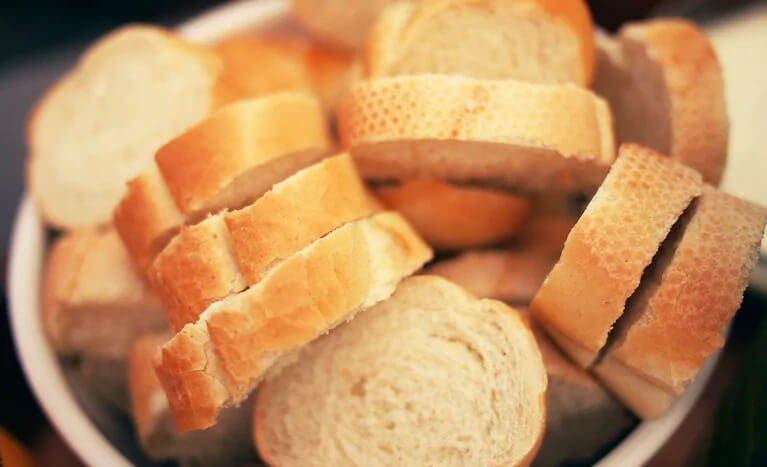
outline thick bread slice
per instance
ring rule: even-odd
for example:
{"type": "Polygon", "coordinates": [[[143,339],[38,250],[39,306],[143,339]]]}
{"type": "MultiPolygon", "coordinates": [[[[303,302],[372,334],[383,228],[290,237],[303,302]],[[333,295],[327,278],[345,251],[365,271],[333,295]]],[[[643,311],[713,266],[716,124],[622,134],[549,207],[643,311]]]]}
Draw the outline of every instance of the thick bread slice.
{"type": "Polygon", "coordinates": [[[723,331],[739,307],[751,272],[758,257],[758,250],[767,217],[767,210],[707,186],[702,195],[691,207],[672,232],[643,278],[641,286],[631,300],[608,345],[606,355],[667,391],[676,394],[681,394],[688,382],[692,381],[706,358],[723,345],[723,331]]]}
{"type": "Polygon", "coordinates": [[[526,250],[521,251],[507,250],[491,250],[487,251],[469,251],[455,258],[438,262],[424,272],[444,277],[460,285],[478,297],[497,299],[508,303],[526,305],[534,298],[542,283],[556,262],[556,258],[544,251],[526,250]]]}
{"type": "Polygon", "coordinates": [[[153,367],[153,360],[161,345],[173,336],[169,333],[145,334],[137,339],[131,347],[128,372],[128,385],[130,390],[132,415],[137,437],[147,455],[156,460],[177,460],[183,465],[205,466],[203,465],[242,465],[247,462],[256,460],[251,438],[251,411],[249,407],[228,410],[224,412],[218,424],[209,430],[179,434],[173,424],[167,400],[153,367]]]}
{"type": "Polygon", "coordinates": [[[435,276],[418,276],[403,281],[392,297],[305,348],[298,362],[264,384],[257,397],[254,419],[256,445],[265,462],[280,467],[342,465],[461,465],[504,466],[529,464],[536,452],[545,428],[545,396],[547,381],[541,356],[532,333],[517,312],[498,301],[476,299],[458,286],[435,276]]]}
{"type": "Polygon", "coordinates": [[[244,292],[215,303],[202,313],[196,323],[188,324],[163,347],[161,356],[156,362],[156,370],[168,397],[177,427],[182,431],[205,428],[214,424],[218,413],[223,407],[240,404],[255,387],[269,368],[281,357],[285,357],[344,321],[352,319],[356,313],[388,297],[401,279],[413,273],[431,258],[431,251],[401,216],[392,212],[385,212],[366,219],[349,223],[316,241],[270,270],[261,281],[244,292]]]}
{"type": "Polygon", "coordinates": [[[181,225],[198,221],[206,214],[229,208],[240,208],[256,200],[275,183],[319,159],[329,150],[330,143],[324,116],[316,99],[302,93],[280,93],[237,103],[224,108],[163,146],[156,154],[157,166],[150,164],[140,176],[128,183],[128,190],[114,213],[114,223],[139,270],[143,272],[181,225]]]}
{"type": "Polygon", "coordinates": [[[704,33],[694,23],[679,19],[660,19],[624,26],[614,40],[604,37],[599,39],[598,65],[593,88],[608,100],[615,117],[616,138],[619,142],[637,142],[648,146],[698,170],[707,182],[718,186],[726,164],[729,124],[726,108],[722,70],[713,47],[704,33]]]}
{"type": "Polygon", "coordinates": [[[638,286],[643,272],[650,262],[674,224],[693,199],[701,194],[703,187],[700,175],[693,170],[639,145],[625,144],[621,146],[619,157],[602,185],[569,235],[559,261],[546,279],[531,306],[534,318],[539,321],[553,339],[582,367],[588,367],[606,342],[607,336],[616,320],[622,315],[626,301],[638,286]]]}
{"type": "Polygon", "coordinates": [[[74,354],[117,359],[126,357],[131,342],[138,335],[167,327],[159,301],[135,273],[127,253],[114,230],[104,230],[83,229],[72,231],[57,239],[50,249],[45,272],[43,288],[43,319],[49,338],[58,353],[70,355],[74,354]]]}
{"type": "Polygon", "coordinates": [[[583,0],[426,0],[410,8],[395,6],[397,12],[385,14],[373,29],[366,47],[366,70],[369,77],[421,74],[426,73],[451,74],[487,79],[513,79],[530,82],[555,84],[572,83],[587,87],[592,79],[595,57],[594,32],[588,8],[583,0]]]}
{"type": "Polygon", "coordinates": [[[155,259],[148,271],[150,282],[162,300],[167,317],[173,328],[178,331],[186,324],[194,321],[208,305],[258,282],[269,269],[320,237],[348,222],[371,214],[374,208],[368,201],[364,187],[349,156],[342,154],[324,160],[300,171],[274,186],[270,191],[246,208],[213,216],[196,225],[183,228],[155,259]]]}
{"type": "Polygon", "coordinates": [[[535,191],[570,190],[593,192],[602,180],[614,158],[610,112],[605,102],[587,90],[571,85],[539,85],[510,80],[496,81],[437,75],[419,75],[375,80],[355,83],[342,101],[339,112],[339,131],[342,143],[355,158],[364,177],[374,179],[405,179],[425,176],[460,182],[481,182],[535,191]]]}
{"type": "Polygon", "coordinates": [[[518,231],[525,219],[530,205],[528,199],[495,189],[478,187],[461,187],[437,180],[424,178],[405,180],[398,184],[377,186],[373,189],[374,193],[388,208],[400,211],[431,246],[439,250],[454,250],[491,245],[509,239],[518,231]]]}
{"type": "Polygon", "coordinates": [[[102,38],[83,55],[77,66],[48,91],[30,115],[27,138],[29,147],[28,180],[37,203],[46,221],[61,229],[107,224],[113,209],[125,191],[125,182],[138,174],[149,162],[160,145],[198,121],[224,101],[225,88],[221,79],[224,66],[213,53],[185,42],[163,29],[147,26],[134,25],[119,29],[102,38]]]}

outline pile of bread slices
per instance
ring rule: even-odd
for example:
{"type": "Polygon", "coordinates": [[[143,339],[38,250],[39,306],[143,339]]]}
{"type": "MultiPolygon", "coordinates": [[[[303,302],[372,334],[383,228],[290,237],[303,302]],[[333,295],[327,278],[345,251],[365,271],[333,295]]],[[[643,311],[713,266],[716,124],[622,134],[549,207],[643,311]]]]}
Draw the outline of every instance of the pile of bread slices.
{"type": "Polygon", "coordinates": [[[44,320],[54,347],[97,393],[130,415],[148,457],[194,465],[239,465],[262,461],[274,466],[345,465],[557,465],[565,461],[594,461],[636,422],[626,409],[645,419],[661,415],[693,379],[706,358],[723,345],[723,332],[740,304],[767,219],[767,210],[716,190],[727,156],[728,126],[720,65],[706,36],[688,21],[668,19],[629,24],[612,37],[596,33],[583,0],[457,0],[318,2],[294,0],[292,10],[305,32],[284,24],[210,44],[194,44],[158,27],[126,26],[99,40],[40,101],[29,119],[29,185],[45,221],[61,234],[50,247],[44,285],[44,320]]]}

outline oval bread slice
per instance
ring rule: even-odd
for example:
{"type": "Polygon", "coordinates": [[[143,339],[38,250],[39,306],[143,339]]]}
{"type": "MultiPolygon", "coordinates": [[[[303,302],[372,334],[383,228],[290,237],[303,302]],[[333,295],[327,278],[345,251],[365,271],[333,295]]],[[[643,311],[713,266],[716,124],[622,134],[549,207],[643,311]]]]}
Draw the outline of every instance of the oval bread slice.
{"type": "Polygon", "coordinates": [[[157,373],[168,397],[176,425],[180,431],[205,428],[214,424],[218,413],[223,407],[239,404],[255,387],[268,369],[280,359],[289,361],[288,355],[343,322],[351,319],[359,312],[388,297],[401,279],[413,273],[431,258],[431,251],[401,216],[392,212],[384,212],[365,219],[349,223],[316,241],[273,268],[257,284],[245,291],[213,304],[201,314],[196,323],[188,324],[165,345],[156,364],[157,373]]]}
{"type": "Polygon", "coordinates": [[[281,466],[372,465],[523,465],[533,459],[544,430],[546,375],[541,356],[532,333],[517,312],[498,301],[477,299],[453,283],[434,276],[418,276],[403,281],[391,297],[304,349],[298,362],[264,384],[258,395],[255,411],[255,440],[259,451],[268,464],[281,466]]]}

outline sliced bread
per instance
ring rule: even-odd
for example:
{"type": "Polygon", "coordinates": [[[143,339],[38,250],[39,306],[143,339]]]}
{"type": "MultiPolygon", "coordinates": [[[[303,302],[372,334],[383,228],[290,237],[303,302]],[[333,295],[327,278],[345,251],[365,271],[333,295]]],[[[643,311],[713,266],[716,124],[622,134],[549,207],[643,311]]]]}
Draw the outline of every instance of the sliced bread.
{"type": "Polygon", "coordinates": [[[305,348],[298,362],[264,384],[257,397],[254,419],[256,446],[267,464],[283,466],[370,465],[527,465],[534,457],[544,431],[546,376],[541,356],[531,331],[516,311],[495,300],[478,300],[451,282],[432,276],[419,276],[402,281],[393,296],[305,348]]]}
{"type": "Polygon", "coordinates": [[[525,220],[529,207],[529,202],[526,198],[495,189],[479,187],[457,186],[434,179],[418,179],[404,180],[397,184],[388,184],[374,187],[373,192],[386,207],[401,212],[421,235],[428,244],[437,250],[454,250],[491,245],[507,240],[517,232],[525,220]]]}
{"type": "Polygon", "coordinates": [[[694,23],[679,19],[659,19],[623,26],[615,39],[601,37],[597,42],[599,46],[598,63],[593,89],[608,100],[614,115],[617,142],[637,142],[648,146],[698,170],[707,183],[718,185],[725,167],[727,152],[729,125],[726,108],[722,70],[713,47],[704,33],[694,23]]]}
{"type": "Polygon", "coordinates": [[[587,5],[583,0],[426,0],[412,6],[396,6],[382,16],[379,23],[374,26],[367,43],[365,60],[367,76],[372,77],[431,73],[460,75],[486,79],[511,79],[540,83],[572,83],[587,87],[592,79],[595,58],[594,31],[587,5]]]}
{"type": "Polygon", "coordinates": [[[348,222],[371,214],[374,209],[368,201],[365,189],[348,155],[343,154],[326,159],[300,171],[276,185],[257,201],[245,208],[212,216],[191,227],[184,227],[157,256],[148,271],[150,282],[162,300],[167,317],[173,328],[178,332],[187,323],[194,322],[202,311],[213,302],[240,291],[262,279],[268,270],[320,237],[348,222]]]}
{"type": "Polygon", "coordinates": [[[623,314],[626,301],[638,286],[644,270],[649,264],[674,224],[693,199],[702,193],[703,185],[699,173],[647,148],[632,144],[623,144],[619,156],[602,185],[569,235],[558,263],[554,266],[531,305],[533,315],[555,341],[561,347],[582,367],[588,367],[606,343],[607,337],[614,323],[623,314]]]}
{"type": "Polygon", "coordinates": [[[605,101],[588,91],[573,85],[542,85],[510,80],[494,81],[442,75],[420,75],[380,79],[355,83],[340,105],[338,126],[342,144],[355,158],[364,177],[377,180],[431,177],[457,182],[477,182],[533,191],[576,191],[593,192],[600,184],[615,156],[610,111],[605,101]]]}
{"type": "Polygon", "coordinates": [[[431,251],[400,215],[387,211],[366,219],[349,223],[314,242],[267,272],[261,281],[245,291],[213,304],[201,314],[196,323],[188,324],[165,345],[156,363],[156,370],[166,392],[177,427],[181,431],[206,428],[214,424],[218,413],[224,407],[238,404],[248,396],[269,369],[280,359],[288,362],[290,354],[341,323],[351,319],[359,312],[388,297],[401,279],[413,273],[431,258],[431,251]]]}
{"type": "Polygon", "coordinates": [[[113,209],[125,192],[125,183],[145,168],[160,145],[197,122],[225,100],[226,88],[222,83],[223,67],[219,59],[211,52],[188,43],[161,28],[135,25],[121,28],[102,38],[83,55],[76,67],[49,90],[29,116],[27,138],[30,154],[28,162],[28,183],[45,220],[58,228],[87,227],[109,223],[113,209]]]}

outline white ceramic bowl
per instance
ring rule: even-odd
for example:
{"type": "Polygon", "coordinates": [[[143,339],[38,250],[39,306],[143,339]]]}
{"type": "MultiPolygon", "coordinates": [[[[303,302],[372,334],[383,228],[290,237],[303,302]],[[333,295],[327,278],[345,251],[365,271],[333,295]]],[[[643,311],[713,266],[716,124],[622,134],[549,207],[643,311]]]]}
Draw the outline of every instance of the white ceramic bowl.
{"type": "MultiPolygon", "coordinates": [[[[46,249],[44,227],[37,209],[29,196],[24,195],[16,217],[11,242],[8,270],[11,319],[16,348],[25,373],[38,401],[59,433],[86,464],[94,466],[127,466],[141,460],[130,425],[103,407],[65,373],[47,339],[42,325],[40,295],[43,263],[46,249]]],[[[718,353],[709,359],[685,394],[660,418],[639,424],[623,441],[597,464],[601,467],[614,466],[626,467],[642,465],[657,451],[683,421],[705,387],[718,359],[718,353]]],[[[184,36],[197,42],[208,42],[243,31],[257,29],[285,16],[287,12],[286,0],[248,0],[220,7],[181,25],[177,30],[184,36]]]]}

